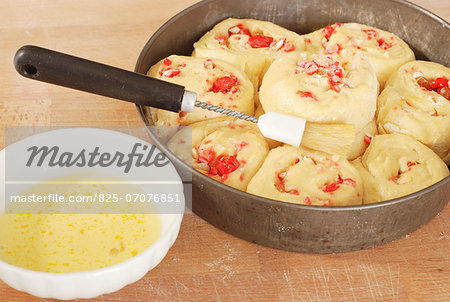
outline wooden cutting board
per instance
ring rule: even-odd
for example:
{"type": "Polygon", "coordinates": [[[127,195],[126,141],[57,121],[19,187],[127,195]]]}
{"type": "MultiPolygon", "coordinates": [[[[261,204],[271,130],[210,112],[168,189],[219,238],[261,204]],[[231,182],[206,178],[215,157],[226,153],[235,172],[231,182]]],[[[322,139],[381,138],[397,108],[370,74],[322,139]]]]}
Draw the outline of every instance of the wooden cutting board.
{"type": "MultiPolygon", "coordinates": [[[[448,207],[424,227],[403,239],[370,250],[334,255],[314,255],[293,253],[266,248],[237,239],[219,230],[192,214],[185,216],[178,239],[163,262],[139,281],[115,293],[99,297],[94,301],[233,301],[244,300],[267,301],[450,301],[450,208],[448,207]]],[[[27,80],[19,76],[13,68],[12,59],[15,52],[22,45],[33,44],[58,50],[123,68],[132,70],[142,47],[155,30],[176,13],[196,2],[196,0],[115,0],[41,1],[3,0],[0,12],[0,146],[4,148],[4,131],[6,126],[29,125],[90,126],[140,126],[141,122],[133,105],[27,80]]],[[[430,10],[445,19],[450,21],[450,3],[445,0],[415,0],[414,2],[430,10]]],[[[0,281],[0,301],[45,301],[12,289],[0,281]]]]}

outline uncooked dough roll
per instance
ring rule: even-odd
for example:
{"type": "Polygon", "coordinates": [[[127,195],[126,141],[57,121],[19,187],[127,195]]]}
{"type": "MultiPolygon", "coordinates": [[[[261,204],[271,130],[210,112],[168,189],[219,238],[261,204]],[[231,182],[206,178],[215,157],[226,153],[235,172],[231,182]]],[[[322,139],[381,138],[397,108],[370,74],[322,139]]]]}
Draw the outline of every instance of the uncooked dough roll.
{"type": "Polygon", "coordinates": [[[332,206],[355,205],[362,203],[363,185],[358,172],[345,158],[303,148],[297,148],[286,145],[271,150],[269,153],[262,166],[252,179],[248,185],[247,192],[267,198],[301,204],[332,206]]]}
{"type": "MultiPolygon", "coordinates": [[[[197,93],[197,99],[204,102],[245,113],[250,114],[254,114],[254,93],[253,86],[244,72],[228,63],[217,59],[196,58],[176,55],[171,55],[151,67],[146,75],[184,86],[186,89],[197,93]]],[[[195,122],[216,117],[223,116],[221,114],[196,107],[192,113],[186,113],[184,112],[176,113],[164,110],[151,108],[153,122],[157,126],[165,126],[188,125],[195,122]]]]}
{"type": "Polygon", "coordinates": [[[374,71],[365,57],[359,54],[349,58],[336,61],[327,56],[305,53],[300,53],[295,55],[281,57],[274,61],[265,75],[259,92],[260,101],[265,112],[274,111],[298,116],[313,122],[351,124],[355,126],[355,131],[359,131],[373,119],[376,108],[376,100],[378,93],[378,83],[374,71]]]}
{"type": "Polygon", "coordinates": [[[421,61],[414,61],[404,65],[390,77],[385,88],[378,98],[377,121],[380,133],[402,133],[413,137],[429,147],[439,155],[446,163],[450,165],[450,92],[448,84],[450,77],[450,69],[437,63],[421,61]]]}
{"type": "Polygon", "coordinates": [[[375,120],[373,118],[373,120],[369,122],[366,126],[357,133],[354,141],[351,147],[351,149],[347,156],[348,161],[349,160],[353,160],[363,154],[370,143],[372,138],[376,135],[377,135],[377,128],[375,120]]]}
{"type": "Polygon", "coordinates": [[[188,127],[183,127],[169,142],[167,147],[179,156],[181,150],[183,155],[182,159],[189,163],[197,170],[215,179],[235,188],[245,191],[250,180],[260,167],[266,156],[268,151],[268,145],[264,138],[255,124],[241,120],[223,117],[206,121],[195,123],[188,127]],[[191,154],[191,158],[186,158],[187,152],[183,145],[192,140],[191,154]]]}
{"type": "Polygon", "coordinates": [[[304,42],[300,35],[274,24],[269,22],[250,19],[241,19],[229,18],[214,26],[213,29],[206,33],[199,41],[194,44],[194,49],[193,56],[219,58],[239,67],[244,70],[254,85],[255,89],[257,89],[265,72],[274,58],[282,54],[304,50],[304,42]]]}
{"type": "Polygon", "coordinates": [[[367,55],[375,71],[381,87],[383,87],[389,76],[401,66],[407,62],[415,59],[414,54],[407,44],[397,36],[391,33],[370,26],[354,23],[335,23],[324,28],[303,36],[305,40],[305,46],[307,51],[318,53],[324,53],[346,57],[355,55],[355,53],[362,52],[367,55]]]}
{"type": "Polygon", "coordinates": [[[353,162],[354,166],[359,170],[364,183],[364,203],[370,203],[388,200],[403,196],[418,191],[431,185],[439,181],[449,175],[449,170],[443,161],[430,149],[416,140],[408,136],[401,134],[385,134],[374,137],[364,155],[353,162]]]}

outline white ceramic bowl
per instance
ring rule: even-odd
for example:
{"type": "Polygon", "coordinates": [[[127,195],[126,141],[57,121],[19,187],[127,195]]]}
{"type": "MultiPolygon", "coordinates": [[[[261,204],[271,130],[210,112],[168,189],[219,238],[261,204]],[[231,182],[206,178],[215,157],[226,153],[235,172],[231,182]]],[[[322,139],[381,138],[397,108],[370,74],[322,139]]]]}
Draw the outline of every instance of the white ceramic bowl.
{"type": "MultiPolygon", "coordinates": [[[[140,279],[150,270],[160,263],[177,238],[183,216],[182,212],[175,214],[161,214],[161,234],[158,240],[143,252],[123,262],[107,267],[95,270],[72,273],[55,273],[41,272],[29,270],[9,264],[0,260],[0,279],[10,286],[18,290],[26,292],[39,297],[62,299],[91,298],[116,291],[127,285],[140,279]]],[[[84,128],[73,128],[71,129],[56,130],[39,134],[8,146],[8,148],[19,148],[21,144],[36,140],[49,139],[55,141],[60,137],[70,135],[74,140],[97,135],[97,139],[93,138],[94,143],[100,137],[103,142],[113,142],[114,146],[134,142],[147,143],[132,136],[117,132],[107,130],[84,128]]],[[[0,174],[0,181],[4,185],[5,177],[5,150],[1,150],[0,155],[0,162],[3,167],[0,174]]],[[[177,189],[183,190],[182,183],[174,167],[170,163],[169,172],[177,176],[180,184],[177,189]]],[[[4,198],[0,198],[0,211],[4,210],[4,198]]],[[[57,174],[64,169],[56,169],[51,172],[52,177],[57,174]]],[[[47,178],[44,173],[41,178],[47,178]]],[[[184,194],[182,203],[184,209],[184,194]]]]}

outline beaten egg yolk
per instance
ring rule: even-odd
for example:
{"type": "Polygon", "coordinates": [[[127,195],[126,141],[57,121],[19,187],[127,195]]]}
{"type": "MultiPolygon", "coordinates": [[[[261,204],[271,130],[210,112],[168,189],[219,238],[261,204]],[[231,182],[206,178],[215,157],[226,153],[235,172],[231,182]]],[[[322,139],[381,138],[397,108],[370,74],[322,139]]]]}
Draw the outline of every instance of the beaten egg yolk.
{"type": "MultiPolygon", "coordinates": [[[[159,214],[1,214],[0,219],[0,259],[10,264],[31,270],[47,272],[62,273],[77,272],[98,269],[119,263],[137,255],[145,250],[159,238],[161,230],[161,218],[159,214]]],[[[108,185],[91,185],[83,185],[83,192],[78,190],[78,194],[98,192],[108,190],[108,185]]],[[[136,191],[136,187],[130,184],[121,187],[120,191],[136,191]]],[[[45,193],[42,189],[38,190],[32,187],[27,193],[45,193]]],[[[67,194],[67,192],[52,191],[52,193],[67,194]]]]}

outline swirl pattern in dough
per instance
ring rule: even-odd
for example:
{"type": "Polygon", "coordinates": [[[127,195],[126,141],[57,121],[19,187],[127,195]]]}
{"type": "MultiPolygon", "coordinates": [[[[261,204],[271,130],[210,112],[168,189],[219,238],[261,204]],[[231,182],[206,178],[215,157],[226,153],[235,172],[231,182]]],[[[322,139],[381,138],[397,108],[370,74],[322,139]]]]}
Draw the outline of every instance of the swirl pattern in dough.
{"type": "Polygon", "coordinates": [[[377,121],[380,133],[402,133],[411,136],[429,147],[439,155],[446,163],[450,165],[450,93],[449,89],[450,69],[437,63],[421,61],[413,61],[404,65],[390,77],[385,88],[378,98],[377,121]]]}
{"type": "MultiPolygon", "coordinates": [[[[162,60],[150,68],[147,75],[153,77],[184,86],[186,89],[197,93],[197,99],[204,102],[245,113],[250,114],[254,114],[254,91],[253,86],[244,72],[228,63],[217,59],[212,59],[188,57],[184,56],[172,55],[162,60]]],[[[167,126],[188,125],[195,122],[207,119],[218,117],[223,115],[205,109],[197,108],[191,113],[180,112],[176,113],[164,110],[152,108],[151,113],[155,126],[167,126]]]]}
{"type": "Polygon", "coordinates": [[[358,132],[373,119],[376,109],[376,101],[378,93],[378,83],[374,72],[370,64],[363,56],[359,55],[346,59],[335,60],[329,56],[325,56],[306,53],[301,53],[294,55],[281,57],[274,61],[265,75],[259,93],[260,101],[265,112],[274,111],[298,116],[312,122],[350,124],[354,125],[356,131],[358,132]]]}
{"type": "Polygon", "coordinates": [[[193,56],[204,57],[219,58],[239,67],[244,70],[254,85],[255,89],[257,89],[266,70],[267,70],[273,59],[283,54],[300,51],[304,51],[304,42],[300,35],[274,24],[270,22],[250,19],[241,19],[229,18],[214,26],[212,30],[206,33],[199,41],[194,44],[194,49],[193,56]]]}
{"type": "Polygon", "coordinates": [[[358,172],[346,159],[342,157],[304,148],[297,148],[286,145],[271,150],[269,153],[262,166],[252,179],[248,185],[247,192],[267,198],[301,204],[329,206],[356,205],[362,203],[363,185],[358,172]]]}
{"type": "Polygon", "coordinates": [[[414,54],[407,44],[397,36],[391,33],[370,26],[354,23],[335,23],[319,30],[303,36],[305,40],[305,46],[307,51],[318,53],[323,53],[347,57],[352,56],[359,52],[363,53],[367,56],[374,68],[381,87],[383,87],[389,76],[401,66],[407,62],[415,59],[414,54]]]}
{"type": "Polygon", "coordinates": [[[363,180],[364,186],[364,203],[370,203],[388,200],[407,195],[427,187],[439,181],[449,175],[448,167],[445,164],[431,149],[414,139],[406,135],[394,133],[396,134],[388,134],[378,135],[373,138],[369,146],[363,156],[353,161],[353,165],[358,169],[363,180]]]}
{"type": "Polygon", "coordinates": [[[245,191],[250,180],[257,171],[266,157],[268,150],[268,146],[266,141],[255,124],[241,120],[224,117],[196,123],[188,127],[184,127],[168,142],[168,148],[179,156],[181,150],[183,160],[192,164],[193,168],[215,179],[235,188],[245,191]],[[192,141],[191,158],[186,157],[189,153],[185,149],[186,142],[192,141]]]}

